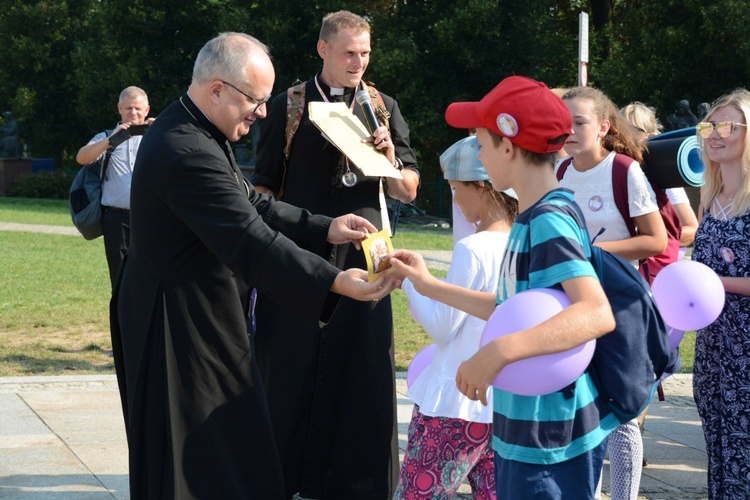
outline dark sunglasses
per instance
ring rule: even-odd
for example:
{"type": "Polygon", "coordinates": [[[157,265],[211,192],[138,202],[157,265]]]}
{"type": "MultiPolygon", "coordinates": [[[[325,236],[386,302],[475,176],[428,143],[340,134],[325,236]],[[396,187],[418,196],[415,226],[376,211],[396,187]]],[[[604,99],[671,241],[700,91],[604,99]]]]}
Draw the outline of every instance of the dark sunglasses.
{"type": "Polygon", "coordinates": [[[726,139],[726,138],[730,137],[736,126],[746,127],[748,125],[732,121],[715,122],[707,121],[705,122],[699,122],[696,127],[697,129],[697,133],[703,138],[709,138],[713,131],[716,130],[720,138],[726,139]]]}

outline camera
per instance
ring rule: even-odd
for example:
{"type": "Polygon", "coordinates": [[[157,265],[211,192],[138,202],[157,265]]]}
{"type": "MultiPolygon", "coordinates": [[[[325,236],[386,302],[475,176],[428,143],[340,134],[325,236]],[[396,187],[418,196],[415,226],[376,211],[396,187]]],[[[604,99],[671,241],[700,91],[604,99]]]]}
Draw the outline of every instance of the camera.
{"type": "Polygon", "coordinates": [[[131,125],[128,129],[130,136],[143,135],[145,133],[149,126],[148,124],[142,124],[138,125],[131,125]]]}
{"type": "Polygon", "coordinates": [[[113,148],[126,141],[131,137],[139,135],[144,135],[149,126],[148,124],[141,124],[139,125],[132,125],[126,129],[121,129],[117,132],[111,135],[109,138],[110,147],[113,148]]]}

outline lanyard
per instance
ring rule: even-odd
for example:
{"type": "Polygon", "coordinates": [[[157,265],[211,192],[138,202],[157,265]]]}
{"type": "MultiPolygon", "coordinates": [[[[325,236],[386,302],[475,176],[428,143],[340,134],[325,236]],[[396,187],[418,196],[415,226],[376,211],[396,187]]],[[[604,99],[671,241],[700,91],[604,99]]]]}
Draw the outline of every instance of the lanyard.
{"type": "MultiPolygon", "coordinates": [[[[317,75],[314,78],[315,83],[316,87],[323,99],[326,103],[330,103],[330,102],[326,94],[322,89],[318,82],[317,75]]],[[[353,114],[354,106],[356,101],[353,97],[350,107],[350,110],[353,114]]]]}
{"type": "MultiPolygon", "coordinates": [[[[350,170],[349,159],[344,154],[344,159],[346,167],[346,171],[342,177],[342,184],[347,187],[352,187],[357,184],[358,180],[356,174],[350,170]]],[[[330,103],[330,102],[326,94],[322,89],[319,83],[316,75],[314,78],[315,84],[318,91],[321,96],[326,103],[330,103]]],[[[352,98],[352,101],[350,107],[350,111],[353,113],[355,103],[356,99],[352,98]]],[[[328,140],[324,133],[322,136],[328,140]]]]}

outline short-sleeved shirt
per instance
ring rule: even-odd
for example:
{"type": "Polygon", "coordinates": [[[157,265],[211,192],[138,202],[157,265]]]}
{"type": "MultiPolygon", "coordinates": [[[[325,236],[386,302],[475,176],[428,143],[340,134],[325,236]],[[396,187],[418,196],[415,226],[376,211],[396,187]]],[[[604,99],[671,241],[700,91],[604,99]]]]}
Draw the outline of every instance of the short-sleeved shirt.
{"type": "Polygon", "coordinates": [[[677,188],[668,188],[664,190],[667,195],[670,202],[675,206],[679,204],[689,204],[690,201],[686,192],[684,188],[679,187],[677,188]]]}
{"type": "MultiPolygon", "coordinates": [[[[133,170],[139,146],[143,136],[137,135],[118,145],[112,152],[107,169],[106,176],[102,184],[102,205],[112,207],[130,210],[130,194],[133,170]]],[[[87,145],[97,142],[108,136],[107,132],[101,132],[92,138],[87,145]]]]}
{"type": "MultiPolygon", "coordinates": [[[[498,389],[493,390],[493,449],[504,459],[536,464],[549,464],[563,462],[597,447],[619,423],[600,398],[589,374],[585,373],[576,380],[573,387],[542,396],[520,396],[498,389]]],[[[582,214],[576,205],[571,191],[563,188],[551,191],[535,204],[517,216],[511,231],[503,260],[497,294],[497,302],[501,303],[515,294],[529,289],[544,288],[562,289],[562,282],[573,278],[596,275],[590,261],[591,247],[582,214]]]]}
{"type": "MultiPolygon", "coordinates": [[[[615,152],[610,152],[605,159],[592,169],[581,172],[575,169],[573,165],[569,166],[560,182],[561,186],[573,190],[575,199],[585,218],[590,235],[597,235],[601,229],[606,229],[597,238],[598,242],[625,240],[632,236],[615,202],[612,179],[612,174],[615,152]]],[[[639,164],[634,159],[628,168],[627,180],[628,208],[630,217],[634,218],[658,211],[655,194],[639,164]]],[[[638,261],[631,261],[634,267],[638,267],[638,261]]]]}

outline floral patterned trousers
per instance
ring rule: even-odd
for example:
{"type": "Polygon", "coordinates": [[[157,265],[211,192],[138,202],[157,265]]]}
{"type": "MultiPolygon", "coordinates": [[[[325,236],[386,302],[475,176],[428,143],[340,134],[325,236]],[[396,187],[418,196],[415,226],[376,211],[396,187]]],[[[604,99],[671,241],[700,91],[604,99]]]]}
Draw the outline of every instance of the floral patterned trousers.
{"type": "Polygon", "coordinates": [[[492,424],[469,422],[455,418],[426,416],[419,412],[419,408],[415,405],[408,432],[408,441],[399,481],[394,497],[395,500],[431,499],[438,500],[449,499],[453,497],[464,480],[468,479],[475,499],[496,500],[494,457],[491,445],[492,433],[492,424]]]}

